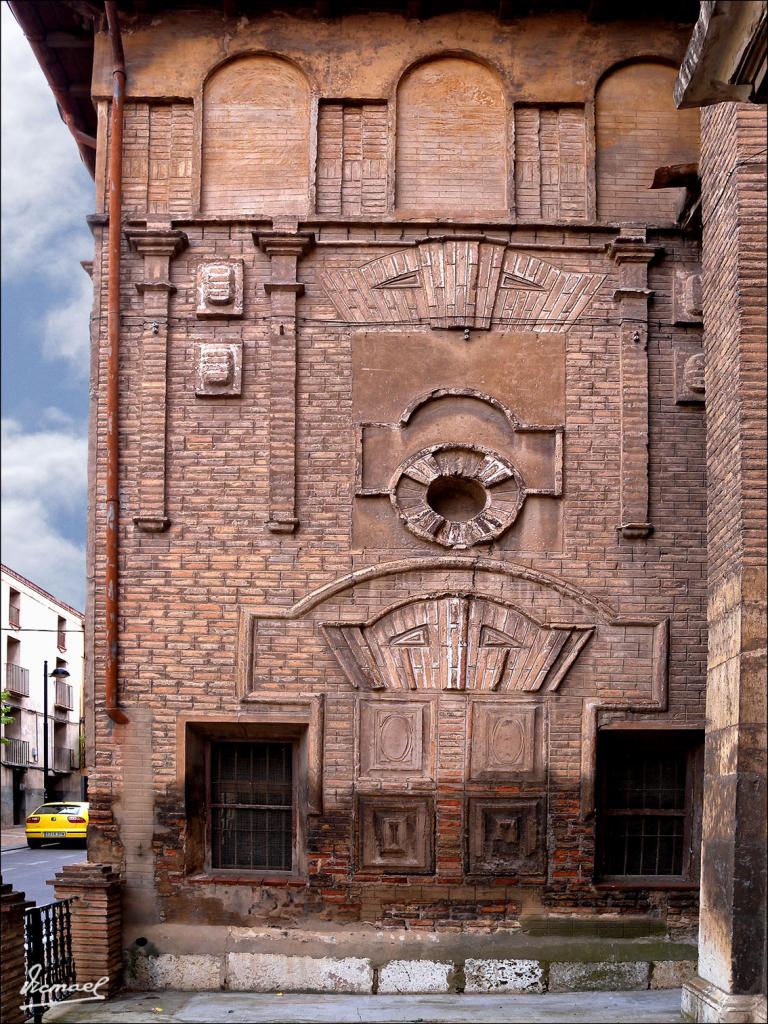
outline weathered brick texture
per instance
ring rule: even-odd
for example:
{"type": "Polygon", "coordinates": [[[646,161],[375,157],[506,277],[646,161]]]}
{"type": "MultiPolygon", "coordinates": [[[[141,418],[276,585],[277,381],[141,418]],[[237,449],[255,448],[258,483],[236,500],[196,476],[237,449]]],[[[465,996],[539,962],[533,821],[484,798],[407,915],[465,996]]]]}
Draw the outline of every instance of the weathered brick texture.
{"type": "MultiPolygon", "coordinates": [[[[286,17],[226,23],[231,54],[256,54],[221,65],[222,16],[206,10],[164,15],[125,38],[131,73],[125,217],[142,229],[183,231],[189,244],[169,260],[168,337],[154,335],[143,296],[144,258],[126,244],[123,251],[121,381],[121,699],[131,723],[114,727],[103,713],[103,596],[93,584],[91,857],[124,867],[141,907],[129,928],[204,921],[208,925],[361,921],[432,932],[510,928],[525,909],[577,915],[642,912],[682,932],[695,921],[695,890],[595,885],[594,738],[606,724],[702,727],[706,637],[704,406],[676,402],[676,353],[700,347],[700,326],[676,322],[674,272],[698,268],[699,242],[678,229],[669,195],[647,192],[646,171],[695,146],[695,133],[671,111],[639,123],[637,92],[604,75],[638,50],[634,35],[608,21],[597,29],[575,11],[527,19],[524,35],[484,14],[449,15],[414,25],[390,15],[330,22],[286,17]],[[282,716],[311,731],[290,702],[311,697],[322,703],[322,807],[305,814],[299,872],[282,879],[212,875],[205,865],[203,827],[189,788],[204,772],[194,730],[239,722],[245,735],[282,716]],[[488,487],[496,509],[514,507],[489,542],[467,547],[413,528],[426,485],[400,469],[421,451],[424,461],[456,459],[465,475],[509,477],[488,487]],[[401,774],[360,770],[367,705],[429,704],[419,721],[426,755],[401,774]],[[408,823],[434,814],[433,845],[413,845],[414,871],[380,871],[364,823],[391,818],[393,795],[413,811],[408,823]],[[506,750],[507,766],[472,774],[479,705],[505,709],[537,747],[535,757],[506,750]],[[243,261],[243,316],[199,316],[198,266],[213,261],[243,261]],[[215,342],[242,346],[240,393],[200,394],[199,346],[215,342]],[[503,802],[522,824],[515,854],[505,861],[467,843],[471,820],[504,821],[503,802]],[[142,466],[162,464],[167,531],[146,532],[133,524],[146,484],[142,466]],[[621,222],[653,257],[637,280],[608,254],[621,222]],[[416,598],[433,618],[402,623],[382,687],[373,686],[387,613],[415,616],[416,598]],[[647,511],[647,531],[623,533],[622,494],[647,511]],[[150,388],[165,350],[164,424],[155,418],[163,387],[150,388]],[[603,81],[612,81],[611,122],[602,114],[603,81]],[[639,130],[655,140],[637,170],[639,130]],[[526,675],[515,658],[520,643],[537,666],[526,675]],[[597,150],[590,128],[597,87],[597,150]],[[428,686],[427,656],[441,682],[428,686]]],[[[105,229],[96,223],[92,579],[103,575],[105,229]]],[[[686,32],[660,23],[648,28],[643,52],[679,61],[686,32]]],[[[102,39],[94,89],[103,125],[110,91],[102,39]]],[[[99,138],[99,196],[104,197],[106,131],[99,138]]],[[[661,93],[655,60],[636,73],[661,93]]]]}
{"type": "Polygon", "coordinates": [[[707,398],[709,633],[705,799],[702,862],[702,911],[699,975],[725,993],[750,994],[764,990],[765,901],[766,887],[765,833],[766,779],[766,462],[768,454],[766,427],[765,263],[766,259],[766,141],[764,108],[726,102],[702,111],[702,164],[705,259],[703,268],[707,398]]]}
{"type": "Polygon", "coordinates": [[[4,1022],[11,1024],[22,1024],[27,1017],[21,1007],[25,1001],[21,991],[25,981],[24,924],[24,916],[25,902],[24,893],[14,891],[10,884],[2,884],[0,888],[0,961],[2,965],[2,977],[0,1014],[4,1022]]]}

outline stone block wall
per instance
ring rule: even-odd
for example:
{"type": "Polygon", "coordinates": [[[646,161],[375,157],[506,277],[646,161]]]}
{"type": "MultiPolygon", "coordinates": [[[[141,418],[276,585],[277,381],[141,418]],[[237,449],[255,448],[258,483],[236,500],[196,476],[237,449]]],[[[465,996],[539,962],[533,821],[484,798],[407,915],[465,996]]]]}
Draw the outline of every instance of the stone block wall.
{"type": "Polygon", "coordinates": [[[703,265],[707,403],[709,635],[702,869],[701,974],[686,1009],[718,1016],[695,1018],[724,1020],[738,1011],[740,1020],[758,1020],[765,1016],[766,770],[766,425],[765,269],[766,247],[766,172],[764,108],[745,104],[722,103],[702,111],[702,163],[705,260],[703,265]]]}

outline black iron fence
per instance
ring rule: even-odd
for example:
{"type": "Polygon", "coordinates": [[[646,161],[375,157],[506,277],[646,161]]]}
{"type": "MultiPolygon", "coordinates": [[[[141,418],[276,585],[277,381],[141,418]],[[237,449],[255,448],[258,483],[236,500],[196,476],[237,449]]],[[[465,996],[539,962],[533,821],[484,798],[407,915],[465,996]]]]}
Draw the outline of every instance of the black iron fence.
{"type": "Polygon", "coordinates": [[[72,951],[70,907],[72,899],[65,899],[47,905],[28,907],[25,912],[25,945],[26,979],[24,994],[24,1007],[27,1019],[33,1019],[36,1024],[40,1024],[46,1011],[52,1003],[65,999],[69,994],[68,987],[76,981],[74,961],[72,951]]]}

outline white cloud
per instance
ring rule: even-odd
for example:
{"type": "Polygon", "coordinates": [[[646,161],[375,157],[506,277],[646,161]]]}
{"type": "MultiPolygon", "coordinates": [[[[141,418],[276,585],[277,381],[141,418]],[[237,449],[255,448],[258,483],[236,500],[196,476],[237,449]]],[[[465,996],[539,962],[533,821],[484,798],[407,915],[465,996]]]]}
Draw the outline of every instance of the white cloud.
{"type": "Polygon", "coordinates": [[[56,103],[31,50],[7,4],[2,4],[2,271],[4,279],[39,281],[42,297],[47,294],[60,306],[66,329],[51,334],[41,325],[40,343],[46,355],[69,360],[79,372],[88,343],[87,308],[82,297],[88,281],[77,263],[92,253],[92,240],[84,220],[93,203],[93,187],[76,145],[59,116],[56,103]]]}
{"type": "Polygon", "coordinates": [[[83,609],[85,589],[85,547],[64,537],[57,521],[62,512],[78,512],[85,503],[87,484],[87,438],[66,425],[67,416],[51,408],[46,419],[62,424],[58,429],[42,427],[35,432],[25,432],[17,421],[8,418],[2,421],[3,465],[2,542],[3,562],[68,603],[83,609]]]}
{"type": "Polygon", "coordinates": [[[45,316],[43,326],[43,352],[50,358],[62,357],[69,360],[74,371],[80,378],[87,378],[89,371],[89,360],[90,338],[89,321],[93,298],[92,283],[83,271],[79,287],[72,287],[70,300],[52,307],[45,316]]]}

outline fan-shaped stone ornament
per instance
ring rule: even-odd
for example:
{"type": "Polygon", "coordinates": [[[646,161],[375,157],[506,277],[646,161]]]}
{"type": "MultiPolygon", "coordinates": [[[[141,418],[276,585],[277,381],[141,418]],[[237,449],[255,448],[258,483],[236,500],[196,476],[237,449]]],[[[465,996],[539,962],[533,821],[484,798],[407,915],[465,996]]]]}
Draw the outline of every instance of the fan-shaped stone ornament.
{"type": "MultiPolygon", "coordinates": [[[[461,594],[446,594],[414,599],[384,613],[368,624],[324,623],[321,629],[343,671],[356,688],[371,690],[394,690],[555,691],[594,631],[593,626],[575,625],[546,626],[513,607],[493,599],[461,594]]],[[[512,744],[520,740],[510,736],[505,742],[512,744]]]]}
{"type": "Polygon", "coordinates": [[[426,324],[435,329],[495,329],[549,333],[568,330],[581,317],[603,283],[605,275],[565,270],[530,254],[513,250],[506,242],[479,234],[426,238],[357,267],[328,269],[320,276],[321,283],[339,315],[351,324],[409,327],[414,324],[426,324]]]}
{"type": "Polygon", "coordinates": [[[390,481],[389,492],[392,503],[405,525],[414,535],[450,548],[461,549],[496,539],[514,523],[526,497],[525,484],[518,470],[502,455],[479,446],[446,443],[422,449],[400,466],[390,481]]]}

